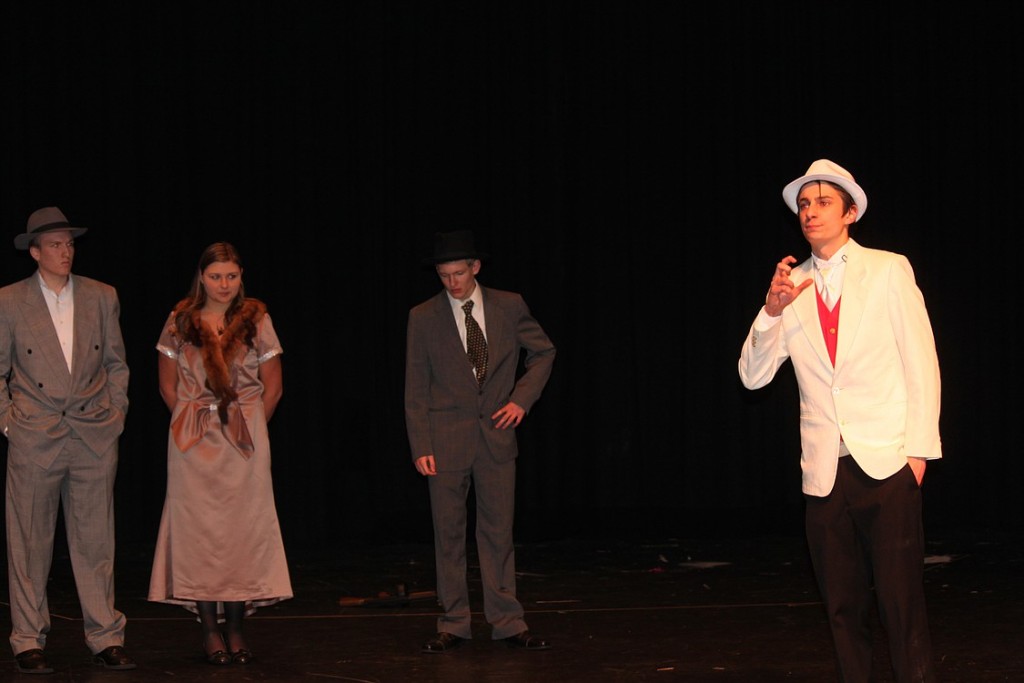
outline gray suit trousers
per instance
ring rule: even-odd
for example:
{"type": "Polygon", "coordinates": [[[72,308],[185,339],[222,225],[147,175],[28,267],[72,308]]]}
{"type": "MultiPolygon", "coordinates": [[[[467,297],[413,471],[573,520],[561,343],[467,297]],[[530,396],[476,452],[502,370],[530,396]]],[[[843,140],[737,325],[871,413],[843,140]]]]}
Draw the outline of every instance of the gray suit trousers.
{"type": "Polygon", "coordinates": [[[487,454],[476,457],[469,470],[443,471],[428,478],[434,531],[438,598],[445,613],[438,619],[437,632],[447,632],[462,638],[471,638],[471,613],[467,573],[466,535],[467,531],[467,500],[471,484],[475,493],[476,515],[476,543],[480,566],[485,618],[492,628],[492,638],[496,640],[514,635],[528,629],[523,617],[524,611],[516,596],[516,583],[513,538],[515,483],[515,460],[498,464],[487,454]]]}
{"type": "Polygon", "coordinates": [[[10,643],[14,653],[45,646],[51,623],[46,588],[52,562],[58,507],[62,502],[69,551],[83,617],[86,644],[94,654],[112,645],[123,645],[126,618],[114,606],[114,525],[113,494],[117,464],[117,449],[98,458],[80,439],[69,438],[50,468],[43,469],[31,459],[30,454],[11,446],[8,454],[6,512],[7,547],[12,627],[10,643]]]}

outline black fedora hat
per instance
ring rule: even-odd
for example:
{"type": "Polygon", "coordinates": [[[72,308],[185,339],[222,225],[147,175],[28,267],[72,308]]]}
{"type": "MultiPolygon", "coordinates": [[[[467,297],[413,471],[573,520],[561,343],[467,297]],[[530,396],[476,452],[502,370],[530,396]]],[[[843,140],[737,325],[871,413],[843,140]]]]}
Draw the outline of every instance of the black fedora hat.
{"type": "Polygon", "coordinates": [[[434,265],[464,259],[486,259],[489,255],[476,249],[472,230],[455,230],[457,231],[435,233],[433,254],[422,262],[427,265],[434,265]]]}
{"type": "Polygon", "coordinates": [[[56,230],[69,230],[73,239],[87,232],[87,228],[73,227],[58,207],[45,207],[35,211],[28,217],[26,232],[18,235],[14,239],[14,244],[17,249],[24,250],[28,249],[33,239],[40,234],[56,230]]]}

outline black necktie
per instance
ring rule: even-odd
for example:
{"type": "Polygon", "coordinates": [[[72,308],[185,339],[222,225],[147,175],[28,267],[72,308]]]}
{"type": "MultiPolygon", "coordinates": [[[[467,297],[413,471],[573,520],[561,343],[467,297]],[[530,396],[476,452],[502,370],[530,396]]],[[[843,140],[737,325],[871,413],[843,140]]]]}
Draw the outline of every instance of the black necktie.
{"type": "Polygon", "coordinates": [[[465,313],[465,319],[467,346],[467,354],[475,369],[478,382],[482,386],[486,375],[488,361],[487,344],[481,329],[472,314],[472,309],[474,304],[472,300],[468,300],[463,304],[462,308],[465,313]]]}

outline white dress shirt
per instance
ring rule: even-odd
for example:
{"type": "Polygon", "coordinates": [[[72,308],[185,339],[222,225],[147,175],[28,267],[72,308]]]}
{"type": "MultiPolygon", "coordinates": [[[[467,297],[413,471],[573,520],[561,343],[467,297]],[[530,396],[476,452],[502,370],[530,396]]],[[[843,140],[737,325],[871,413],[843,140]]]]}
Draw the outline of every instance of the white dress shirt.
{"type": "Polygon", "coordinates": [[[73,278],[70,274],[67,283],[58,294],[48,287],[40,273],[38,277],[41,289],[49,310],[67,365],[69,372],[71,372],[73,356],[74,311],[73,278]]]}

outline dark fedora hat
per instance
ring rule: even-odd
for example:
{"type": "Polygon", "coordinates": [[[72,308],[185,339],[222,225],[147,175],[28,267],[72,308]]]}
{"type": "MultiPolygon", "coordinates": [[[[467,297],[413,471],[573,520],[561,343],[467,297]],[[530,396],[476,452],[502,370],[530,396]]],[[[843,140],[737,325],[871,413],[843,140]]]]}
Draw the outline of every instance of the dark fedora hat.
{"type": "Polygon", "coordinates": [[[464,259],[482,259],[487,258],[488,254],[477,250],[475,246],[473,232],[469,230],[458,230],[449,232],[439,232],[434,234],[434,248],[432,256],[423,260],[424,264],[433,265],[464,259]]]}
{"type": "Polygon", "coordinates": [[[68,230],[73,238],[80,236],[86,232],[88,228],[73,227],[58,207],[45,207],[35,211],[28,217],[26,232],[18,235],[14,239],[14,244],[17,249],[24,250],[28,249],[35,237],[46,232],[58,230],[68,230]]]}

